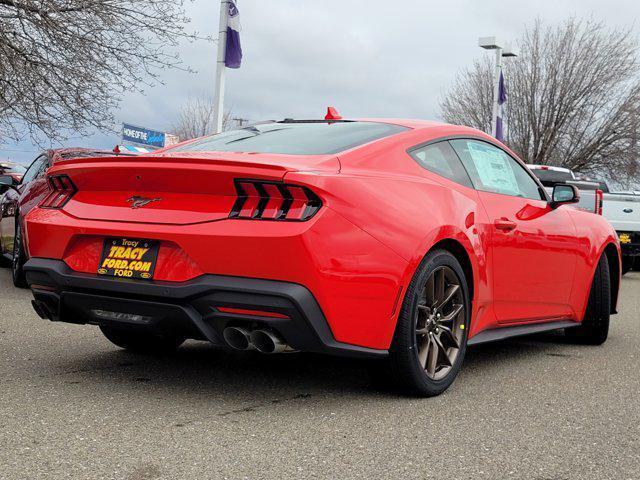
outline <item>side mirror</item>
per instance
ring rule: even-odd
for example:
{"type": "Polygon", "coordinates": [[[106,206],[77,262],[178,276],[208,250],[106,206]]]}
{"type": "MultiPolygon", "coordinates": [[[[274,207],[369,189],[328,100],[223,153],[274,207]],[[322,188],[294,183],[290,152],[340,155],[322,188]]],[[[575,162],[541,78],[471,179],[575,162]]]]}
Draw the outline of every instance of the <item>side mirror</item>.
{"type": "Polygon", "coordinates": [[[550,203],[551,208],[556,208],[561,205],[578,203],[580,199],[580,195],[579,191],[576,186],[572,185],[555,185],[553,189],[552,197],[552,201],[550,203]]]}
{"type": "Polygon", "coordinates": [[[8,175],[0,175],[0,194],[1,194],[5,193],[8,189],[13,188],[15,188],[16,184],[18,183],[12,176],[8,175]]]}

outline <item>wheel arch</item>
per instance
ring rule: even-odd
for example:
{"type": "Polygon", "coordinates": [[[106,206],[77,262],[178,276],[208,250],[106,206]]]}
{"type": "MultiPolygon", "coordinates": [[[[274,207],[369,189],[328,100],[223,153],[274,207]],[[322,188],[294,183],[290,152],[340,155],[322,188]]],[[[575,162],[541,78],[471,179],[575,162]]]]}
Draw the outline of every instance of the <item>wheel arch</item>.
{"type": "Polygon", "coordinates": [[[450,252],[459,261],[465,276],[469,293],[470,302],[473,302],[475,290],[474,274],[473,267],[470,256],[464,246],[457,240],[451,238],[447,238],[439,241],[433,245],[425,255],[425,256],[433,250],[440,249],[450,252]]]}
{"type": "Polygon", "coordinates": [[[15,242],[19,228],[21,232],[21,237],[22,247],[24,254],[26,260],[30,258],[28,246],[28,241],[27,234],[25,226],[24,217],[18,213],[17,214],[15,222],[14,238],[14,242],[15,242]]]}

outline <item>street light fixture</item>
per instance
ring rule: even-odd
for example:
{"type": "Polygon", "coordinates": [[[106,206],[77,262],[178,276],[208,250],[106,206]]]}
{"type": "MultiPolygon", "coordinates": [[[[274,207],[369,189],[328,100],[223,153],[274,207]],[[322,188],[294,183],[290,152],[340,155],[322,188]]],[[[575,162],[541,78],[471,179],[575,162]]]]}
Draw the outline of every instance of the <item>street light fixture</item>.
{"type": "Polygon", "coordinates": [[[497,129],[497,119],[499,111],[499,90],[500,76],[503,66],[502,61],[503,57],[516,57],[517,53],[511,46],[510,44],[504,43],[494,35],[490,37],[483,37],[479,38],[478,44],[481,48],[489,50],[495,50],[496,57],[494,79],[493,107],[492,124],[492,136],[496,137],[497,129]]]}

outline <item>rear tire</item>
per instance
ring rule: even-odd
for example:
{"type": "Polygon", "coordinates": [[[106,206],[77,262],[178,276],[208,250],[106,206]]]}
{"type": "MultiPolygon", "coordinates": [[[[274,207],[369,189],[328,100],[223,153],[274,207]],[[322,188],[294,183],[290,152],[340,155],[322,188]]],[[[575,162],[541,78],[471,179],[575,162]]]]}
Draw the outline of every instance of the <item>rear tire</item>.
{"type": "Polygon", "coordinates": [[[584,318],[580,326],[565,330],[567,335],[573,342],[591,345],[601,345],[607,340],[610,322],[611,304],[610,273],[608,259],[604,253],[599,260],[591,287],[589,298],[584,318]]]}
{"type": "Polygon", "coordinates": [[[12,277],[14,286],[20,288],[27,288],[28,286],[25,273],[23,269],[26,259],[20,224],[17,222],[15,232],[12,265],[12,277]]]}
{"type": "Polygon", "coordinates": [[[425,257],[418,268],[407,290],[386,364],[386,379],[406,393],[426,397],[438,395],[446,390],[454,381],[459,371],[465,355],[470,317],[470,304],[467,282],[461,266],[456,257],[446,250],[434,250],[425,257]]]}
{"type": "Polygon", "coordinates": [[[130,351],[140,353],[169,353],[176,350],[185,341],[185,337],[174,334],[157,334],[148,332],[116,328],[117,327],[100,326],[100,330],[108,340],[117,346],[130,351]]]}

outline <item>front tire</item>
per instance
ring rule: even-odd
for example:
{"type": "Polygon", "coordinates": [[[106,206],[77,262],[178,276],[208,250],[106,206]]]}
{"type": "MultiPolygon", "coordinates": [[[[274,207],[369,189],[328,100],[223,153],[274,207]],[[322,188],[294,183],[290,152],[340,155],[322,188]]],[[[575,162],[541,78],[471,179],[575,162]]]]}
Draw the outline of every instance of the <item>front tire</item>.
{"type": "Polygon", "coordinates": [[[467,282],[461,266],[456,257],[446,250],[434,250],[423,259],[407,290],[387,361],[387,367],[390,380],[407,393],[427,397],[438,395],[446,390],[454,381],[459,371],[466,352],[468,331],[470,320],[470,303],[467,282]]]}
{"type": "Polygon", "coordinates": [[[15,232],[14,241],[12,263],[12,277],[14,286],[20,288],[27,288],[26,276],[23,268],[26,261],[26,256],[23,243],[21,228],[17,222],[15,232]]]}
{"type": "Polygon", "coordinates": [[[607,340],[609,330],[611,307],[611,298],[610,275],[609,263],[606,254],[603,254],[598,262],[591,287],[589,298],[584,318],[580,326],[568,329],[566,333],[569,338],[577,343],[592,345],[601,345],[607,340]]]}
{"type": "Polygon", "coordinates": [[[172,334],[159,334],[142,331],[124,329],[107,326],[100,326],[100,330],[108,340],[117,346],[130,351],[138,353],[169,353],[175,351],[186,340],[183,336],[172,334]]]}

